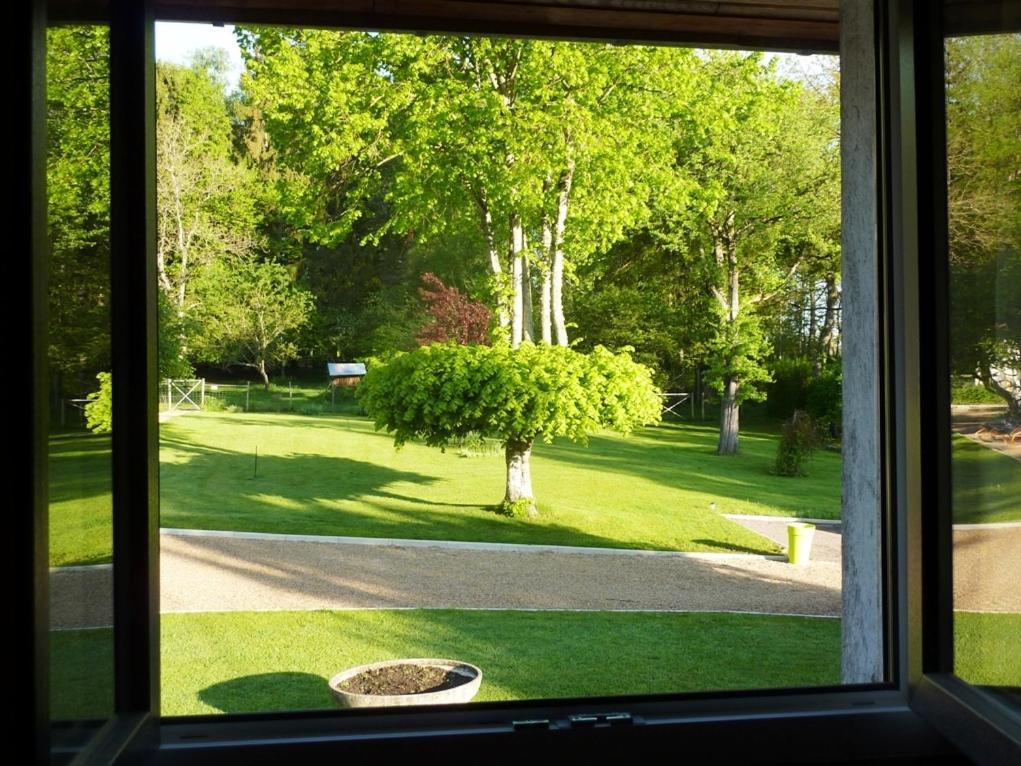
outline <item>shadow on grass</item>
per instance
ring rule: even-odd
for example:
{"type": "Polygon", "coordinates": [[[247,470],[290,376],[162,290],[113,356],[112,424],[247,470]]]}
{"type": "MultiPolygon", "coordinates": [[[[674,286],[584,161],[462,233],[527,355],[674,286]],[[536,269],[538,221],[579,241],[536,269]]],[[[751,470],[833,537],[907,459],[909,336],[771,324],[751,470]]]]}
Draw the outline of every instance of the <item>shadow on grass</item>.
{"type": "Polygon", "coordinates": [[[960,436],[954,436],[952,447],[953,519],[954,523],[976,523],[1021,520],[1021,463],[989,447],[969,441],[960,436]]]}
{"type": "MultiPolygon", "coordinates": [[[[635,535],[623,542],[615,536],[554,521],[547,515],[540,524],[495,513],[498,484],[481,489],[476,481],[456,496],[441,488],[452,499],[446,502],[423,496],[416,488],[450,481],[450,477],[394,469],[379,463],[318,454],[260,455],[256,469],[255,455],[191,442],[186,428],[165,428],[160,437],[163,448],[175,451],[161,465],[162,526],[169,527],[306,534],[589,546],[606,548],[663,549],[663,537],[635,535]]],[[[685,471],[678,471],[676,445],[639,442],[637,436],[633,443],[598,437],[591,451],[605,451],[607,455],[586,455],[583,446],[563,445],[542,449],[541,459],[557,461],[593,463],[596,470],[661,476],[664,483],[689,490],[685,471]],[[669,462],[669,466],[642,465],[649,459],[669,462]]],[[[316,418],[240,418],[229,414],[209,419],[266,425],[269,421],[283,429],[302,429],[316,418]]],[[[734,478],[710,476],[703,483],[720,494],[734,478]]],[[[762,547],[744,549],[758,553],[772,552],[776,547],[764,539],[762,547]]],[[[355,421],[359,435],[372,432],[366,420],[355,421]]],[[[331,419],[341,436],[349,420],[331,419]]],[[[710,550],[731,551],[734,547],[709,543],[710,550]]],[[[720,464],[711,461],[706,470],[720,471],[720,464]]]]}
{"type": "Polygon", "coordinates": [[[52,504],[72,500],[83,500],[110,494],[112,484],[111,439],[109,434],[95,434],[88,432],[63,432],[52,434],[49,439],[49,499],[52,504]]]}
{"type": "Polygon", "coordinates": [[[587,445],[558,443],[553,447],[538,444],[535,454],[545,460],[650,480],[667,487],[784,509],[791,515],[800,515],[809,510],[815,518],[840,518],[840,463],[825,468],[809,463],[809,476],[792,481],[772,473],[775,457],[776,439],[770,435],[742,433],[742,454],[724,459],[715,454],[716,431],[707,427],[666,425],[644,429],[627,438],[600,436],[592,437],[587,445]]]}
{"type": "Polygon", "coordinates": [[[233,678],[210,686],[200,691],[198,695],[200,701],[225,713],[267,712],[309,708],[329,708],[333,706],[327,679],[314,674],[299,672],[269,672],[233,678]]]}
{"type": "Polygon", "coordinates": [[[839,621],[757,615],[584,612],[515,612],[436,610],[343,612],[177,615],[171,622],[172,643],[163,644],[168,667],[164,695],[172,714],[189,714],[196,700],[226,712],[334,708],[325,678],[351,665],[404,657],[447,657],[477,664],[485,675],[476,701],[546,699],[803,686],[839,683],[839,621]],[[210,644],[210,634],[248,639],[244,644],[210,644]],[[327,657],[317,648],[330,636],[342,637],[327,657]],[[190,667],[188,658],[199,653],[210,661],[201,669],[190,667]],[[244,675],[260,665],[272,673],[244,675]],[[188,678],[182,682],[174,671],[179,667],[188,678]]]}
{"type": "Polygon", "coordinates": [[[109,628],[50,631],[50,695],[51,717],[54,722],[63,721],[100,720],[108,718],[114,712],[114,691],[113,630],[109,628]]]}

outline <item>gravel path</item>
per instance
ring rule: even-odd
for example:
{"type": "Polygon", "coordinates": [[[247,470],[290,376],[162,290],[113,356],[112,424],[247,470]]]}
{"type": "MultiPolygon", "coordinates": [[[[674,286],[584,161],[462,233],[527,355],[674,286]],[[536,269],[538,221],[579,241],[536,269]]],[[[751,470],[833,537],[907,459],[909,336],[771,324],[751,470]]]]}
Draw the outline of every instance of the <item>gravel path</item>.
{"type": "Polygon", "coordinates": [[[983,440],[976,436],[975,432],[986,423],[1001,420],[1006,414],[1007,410],[1005,406],[995,405],[952,405],[952,430],[981,445],[1021,461],[1021,441],[1008,443],[1004,440],[983,440]]]}
{"type": "Polygon", "coordinates": [[[839,610],[839,565],[821,563],[799,568],[759,557],[685,557],[450,549],[391,545],[372,546],[331,543],[162,535],[162,611],[443,607],[452,608],[584,609],[613,610],[724,610],[835,615],[839,610]]]}
{"type": "MultiPolygon", "coordinates": [[[[366,608],[441,608],[720,611],[840,616],[839,527],[817,530],[812,563],[802,567],[754,556],[683,556],[456,549],[394,543],[375,545],[195,535],[161,534],[161,606],[163,612],[304,610],[366,608]]],[[[968,610],[1021,612],[1021,591],[1015,584],[1021,559],[1021,526],[955,530],[955,608],[968,610]]],[[[107,566],[57,569],[51,579],[51,622],[54,629],[110,625],[112,569],[107,566]]],[[[783,544],[786,521],[742,521],[745,525],[783,544]]]]}

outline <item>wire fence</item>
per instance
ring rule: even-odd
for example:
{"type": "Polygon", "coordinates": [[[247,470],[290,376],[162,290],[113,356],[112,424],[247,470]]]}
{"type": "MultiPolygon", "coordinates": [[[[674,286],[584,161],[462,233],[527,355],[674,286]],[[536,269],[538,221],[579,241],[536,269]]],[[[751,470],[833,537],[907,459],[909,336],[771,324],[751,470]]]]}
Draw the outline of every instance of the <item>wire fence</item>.
{"type": "Polygon", "coordinates": [[[362,413],[351,388],[329,386],[325,381],[320,386],[314,383],[290,381],[272,384],[268,388],[258,383],[214,383],[204,379],[176,379],[163,381],[160,388],[160,411],[254,412],[292,413],[309,415],[339,413],[362,413]]]}

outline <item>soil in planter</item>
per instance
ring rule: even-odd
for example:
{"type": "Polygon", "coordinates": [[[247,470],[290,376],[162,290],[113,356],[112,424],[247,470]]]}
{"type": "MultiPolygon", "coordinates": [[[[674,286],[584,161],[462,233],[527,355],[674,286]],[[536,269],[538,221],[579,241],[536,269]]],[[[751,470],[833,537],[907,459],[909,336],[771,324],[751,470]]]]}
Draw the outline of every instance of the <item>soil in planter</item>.
{"type": "Polygon", "coordinates": [[[463,673],[437,666],[427,666],[408,664],[400,664],[365,671],[341,683],[338,687],[348,693],[375,695],[398,695],[421,694],[442,691],[462,685],[469,681],[470,677],[463,673]]]}

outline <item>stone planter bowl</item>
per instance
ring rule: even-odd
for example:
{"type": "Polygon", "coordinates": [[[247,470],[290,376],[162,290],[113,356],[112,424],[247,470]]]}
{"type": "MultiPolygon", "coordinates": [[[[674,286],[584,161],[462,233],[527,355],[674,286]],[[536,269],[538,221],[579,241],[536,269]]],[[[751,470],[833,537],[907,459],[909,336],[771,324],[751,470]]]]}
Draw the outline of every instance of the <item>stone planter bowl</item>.
{"type": "Polygon", "coordinates": [[[341,707],[350,708],[431,705],[459,703],[469,702],[478,692],[482,678],[482,671],[477,667],[468,663],[447,659],[415,658],[384,661],[350,668],[339,673],[330,679],[329,684],[330,690],[341,707]],[[360,694],[344,691],[339,688],[343,682],[363,672],[380,668],[406,664],[412,664],[422,666],[436,666],[464,677],[464,682],[452,688],[434,692],[402,695],[384,695],[360,694]]]}

